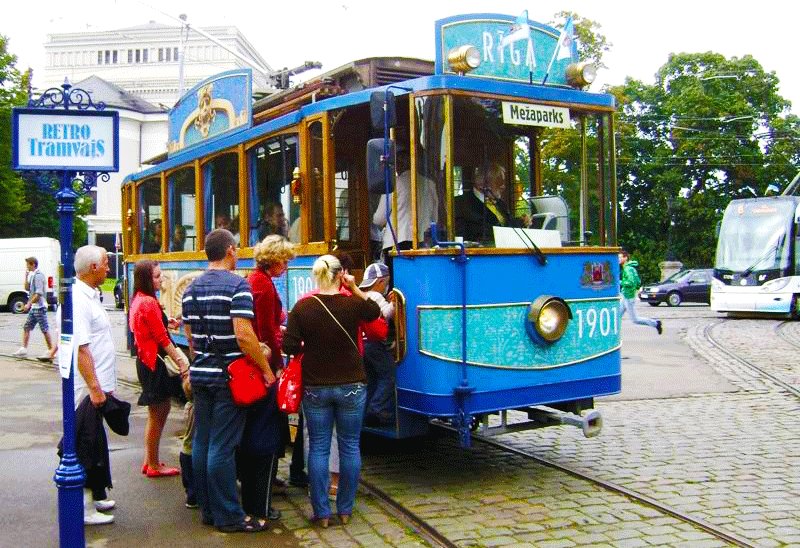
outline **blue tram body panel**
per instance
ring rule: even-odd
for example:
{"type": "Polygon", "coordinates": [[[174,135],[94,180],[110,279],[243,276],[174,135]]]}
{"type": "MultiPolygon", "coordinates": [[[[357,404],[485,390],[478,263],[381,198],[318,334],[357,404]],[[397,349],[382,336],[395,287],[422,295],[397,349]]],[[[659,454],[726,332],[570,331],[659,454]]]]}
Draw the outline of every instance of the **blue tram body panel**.
{"type": "Polygon", "coordinates": [[[394,261],[395,284],[406,296],[408,331],[407,335],[408,353],[397,369],[398,406],[405,410],[436,416],[450,416],[459,412],[454,390],[462,381],[461,318],[462,276],[467,275],[467,381],[474,389],[465,400],[465,412],[482,413],[511,408],[555,403],[612,394],[620,391],[620,326],[617,261],[615,254],[550,254],[547,265],[541,266],[532,255],[472,255],[464,267],[450,256],[397,257],[394,261]],[[526,328],[528,305],[542,294],[565,299],[573,316],[563,337],[552,345],[540,346],[527,335],[526,328]],[[603,274],[593,281],[591,274],[593,269],[603,274]]]}

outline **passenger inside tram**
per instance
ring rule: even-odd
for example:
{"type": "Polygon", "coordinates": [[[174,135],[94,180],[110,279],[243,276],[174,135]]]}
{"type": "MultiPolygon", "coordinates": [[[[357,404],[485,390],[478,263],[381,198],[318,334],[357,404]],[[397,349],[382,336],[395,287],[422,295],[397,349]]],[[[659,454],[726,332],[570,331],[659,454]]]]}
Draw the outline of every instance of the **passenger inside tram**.
{"type": "Polygon", "coordinates": [[[513,217],[504,199],[506,188],[506,170],[500,164],[487,162],[476,170],[472,188],[464,191],[462,195],[454,197],[454,210],[456,235],[462,237],[465,241],[489,244],[493,243],[493,226],[515,226],[519,224],[513,217]]]}

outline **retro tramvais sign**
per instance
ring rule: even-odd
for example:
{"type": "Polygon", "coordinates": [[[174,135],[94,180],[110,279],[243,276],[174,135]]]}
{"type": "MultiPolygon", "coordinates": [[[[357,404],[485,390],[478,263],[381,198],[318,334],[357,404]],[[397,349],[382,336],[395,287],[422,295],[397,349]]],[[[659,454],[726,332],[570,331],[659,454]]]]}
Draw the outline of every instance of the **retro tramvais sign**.
{"type": "Polygon", "coordinates": [[[454,73],[447,63],[448,53],[457,48],[468,45],[477,48],[481,61],[480,66],[467,74],[470,76],[517,81],[536,84],[543,83],[547,74],[546,84],[568,86],[565,75],[565,68],[577,59],[577,48],[571,36],[571,23],[567,33],[527,19],[527,10],[518,17],[495,14],[475,14],[454,16],[436,21],[436,74],[454,73]]]}
{"type": "Polygon", "coordinates": [[[52,170],[114,172],[119,170],[118,136],[119,132],[119,113],[114,111],[52,110],[33,108],[14,108],[12,118],[12,170],[52,170]]]}
{"type": "Polygon", "coordinates": [[[252,72],[248,69],[239,69],[220,73],[201,82],[183,96],[169,113],[169,133],[168,152],[170,156],[192,147],[208,143],[222,136],[248,128],[252,125],[252,72]]]}

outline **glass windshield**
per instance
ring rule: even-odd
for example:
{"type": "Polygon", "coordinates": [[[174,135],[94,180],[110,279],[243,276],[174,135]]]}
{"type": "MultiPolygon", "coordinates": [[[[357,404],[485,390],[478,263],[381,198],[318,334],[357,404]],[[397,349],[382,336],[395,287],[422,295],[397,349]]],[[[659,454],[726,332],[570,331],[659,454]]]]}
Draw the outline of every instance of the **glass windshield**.
{"type": "Polygon", "coordinates": [[[505,247],[530,247],[531,238],[541,247],[557,247],[563,245],[604,245],[609,243],[610,191],[609,147],[603,142],[607,121],[603,115],[585,113],[565,108],[494,99],[458,96],[453,98],[452,161],[454,235],[473,245],[505,247]]]}
{"type": "Polygon", "coordinates": [[[661,283],[672,282],[678,282],[682,280],[688,276],[690,271],[678,271],[667,278],[661,283]]]}
{"type": "Polygon", "coordinates": [[[761,201],[732,202],[726,210],[720,231],[715,264],[717,269],[736,272],[784,269],[789,266],[789,233],[794,212],[794,202],[772,200],[768,203],[761,201]]]}

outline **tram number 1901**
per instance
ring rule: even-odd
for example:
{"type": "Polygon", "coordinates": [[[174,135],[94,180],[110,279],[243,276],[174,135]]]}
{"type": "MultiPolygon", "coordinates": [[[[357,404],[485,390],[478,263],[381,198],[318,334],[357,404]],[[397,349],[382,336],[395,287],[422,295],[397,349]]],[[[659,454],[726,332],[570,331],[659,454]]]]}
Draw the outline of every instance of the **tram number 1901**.
{"type": "Polygon", "coordinates": [[[616,306],[608,306],[610,307],[579,309],[574,311],[577,317],[578,331],[578,338],[589,337],[587,338],[604,337],[611,335],[617,335],[619,331],[619,308],[616,306]]]}

